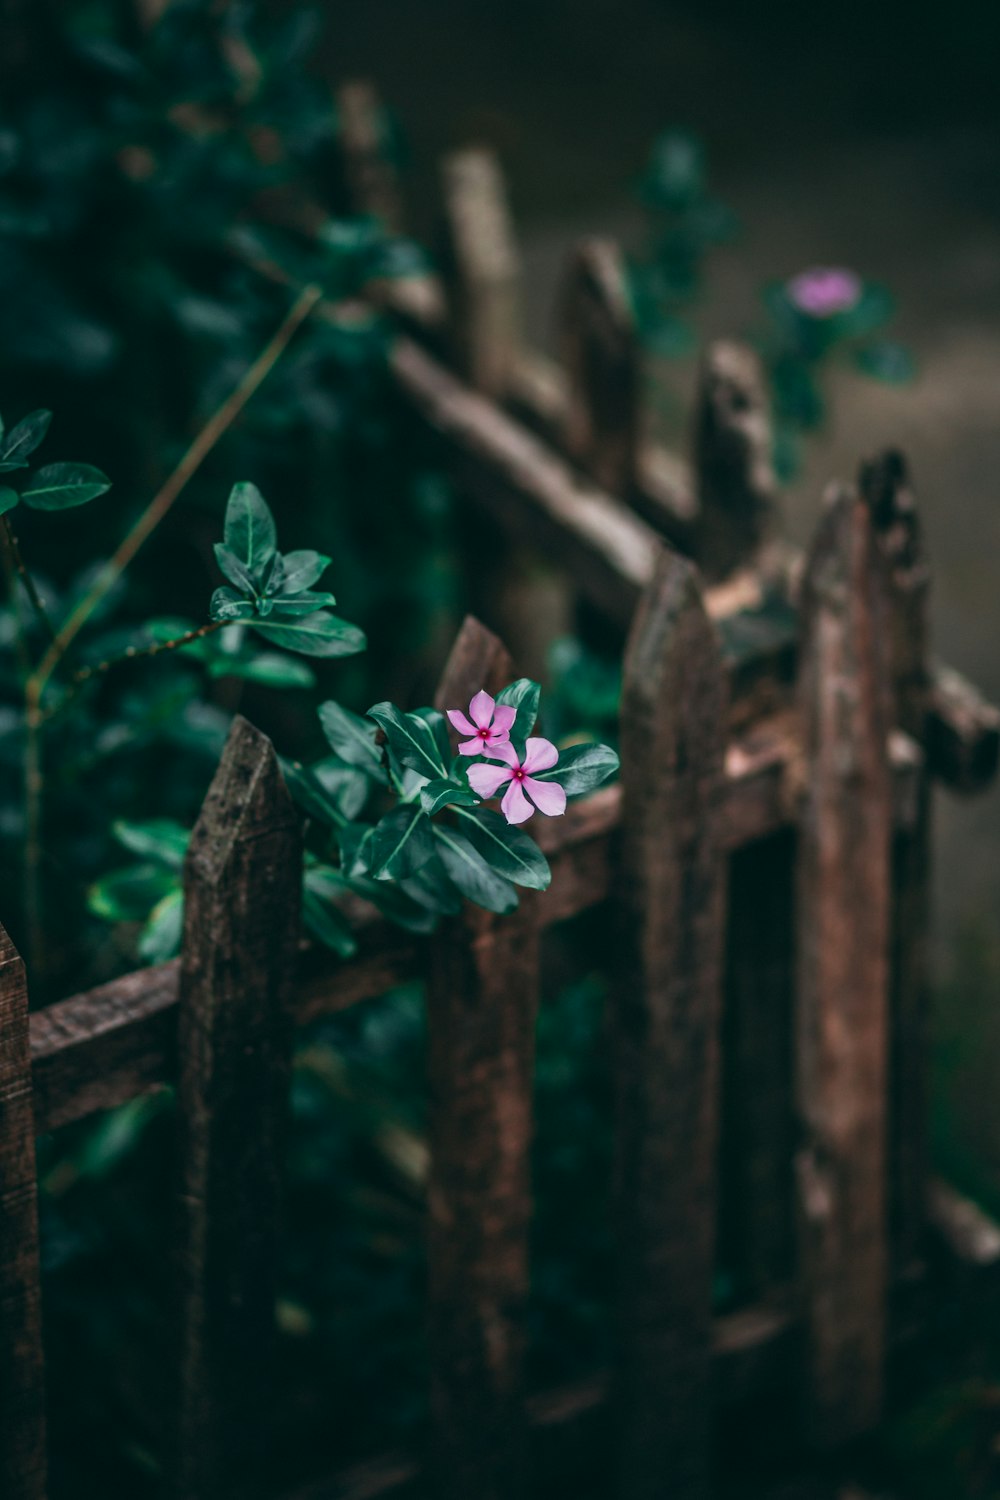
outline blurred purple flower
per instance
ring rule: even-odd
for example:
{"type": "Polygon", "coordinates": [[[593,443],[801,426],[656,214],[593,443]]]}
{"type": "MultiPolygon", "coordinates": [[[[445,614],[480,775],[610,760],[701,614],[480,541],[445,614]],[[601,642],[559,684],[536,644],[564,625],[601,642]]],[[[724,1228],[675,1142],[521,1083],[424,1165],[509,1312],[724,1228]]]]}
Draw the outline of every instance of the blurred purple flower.
{"type": "Polygon", "coordinates": [[[786,288],[790,300],[797,309],[815,318],[827,318],[854,308],[861,298],[863,287],[862,279],[851,270],[840,267],[814,267],[801,272],[789,281],[786,288]]]}

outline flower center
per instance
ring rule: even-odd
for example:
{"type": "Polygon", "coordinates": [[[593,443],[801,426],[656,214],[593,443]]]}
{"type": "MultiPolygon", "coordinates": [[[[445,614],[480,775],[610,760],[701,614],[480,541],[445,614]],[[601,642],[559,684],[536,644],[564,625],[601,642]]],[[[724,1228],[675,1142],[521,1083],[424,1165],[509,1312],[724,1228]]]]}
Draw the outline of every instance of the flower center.
{"type": "Polygon", "coordinates": [[[488,739],[490,734],[490,730],[487,726],[487,728],[480,728],[478,732],[480,738],[484,740],[488,739]]]}
{"type": "Polygon", "coordinates": [[[524,770],[520,766],[514,770],[514,778],[520,781],[524,779],[525,774],[524,770]]]}

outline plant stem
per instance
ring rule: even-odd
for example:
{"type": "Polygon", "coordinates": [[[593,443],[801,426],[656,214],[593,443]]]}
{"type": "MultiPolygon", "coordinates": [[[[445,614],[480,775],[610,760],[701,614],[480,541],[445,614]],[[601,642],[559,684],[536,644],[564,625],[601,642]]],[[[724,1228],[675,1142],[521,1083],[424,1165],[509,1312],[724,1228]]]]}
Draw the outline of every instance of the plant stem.
{"type": "Polygon", "coordinates": [[[61,626],[38,665],[25,684],[26,738],[24,769],[26,834],[24,859],[26,908],[30,963],[39,974],[44,963],[43,903],[41,873],[42,811],[44,780],[41,737],[44,718],[42,706],[43,695],[56,667],[79,632],[156,527],[163,520],[191,478],[252,397],[322,296],[321,288],[311,284],[301,291],[280,326],[229,396],[200,431],[181,460],[123,540],[90,589],[61,626]]]}
{"type": "Polygon", "coordinates": [[[91,667],[85,667],[75,673],[71,680],[73,684],[81,684],[96,676],[105,674],[116,666],[135,660],[153,657],[161,653],[175,650],[201,639],[221,629],[230,622],[216,621],[204,625],[173,639],[155,643],[147,647],[130,647],[120,656],[105,660],[91,667]]]}
{"type": "Polygon", "coordinates": [[[5,541],[16,572],[22,583],[37,616],[48,634],[50,641],[54,643],[56,639],[55,628],[39,594],[35,582],[25,564],[8,515],[0,517],[3,529],[5,541]]]}
{"type": "Polygon", "coordinates": [[[295,332],[323,295],[321,289],[313,284],[302,290],[277,331],[228,397],[200,431],[177,466],[127,534],[90,589],[63,624],[35,674],[44,688],[57,664],[84,624],[134,558],[151,533],[163,520],[189,481],[261,384],[289,344],[295,332]]]}

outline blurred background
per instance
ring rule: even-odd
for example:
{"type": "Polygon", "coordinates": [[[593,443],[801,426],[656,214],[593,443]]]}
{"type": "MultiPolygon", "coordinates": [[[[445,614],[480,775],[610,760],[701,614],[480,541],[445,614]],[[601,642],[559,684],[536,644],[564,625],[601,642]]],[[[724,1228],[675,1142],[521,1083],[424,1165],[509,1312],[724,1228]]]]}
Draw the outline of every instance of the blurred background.
{"type": "MultiPolygon", "coordinates": [[[[669,446],[683,447],[700,355],[708,338],[736,336],[759,344],[774,375],[783,525],[798,542],[811,536],[825,485],[886,444],[905,451],[917,486],[933,573],[934,652],[1000,700],[1000,90],[1000,8],[992,4],[741,4],[734,0],[383,0],[310,6],[191,0],[0,0],[0,410],[8,425],[36,406],[54,409],[53,450],[99,464],[115,482],[110,495],[50,533],[45,516],[17,519],[55,612],[79,596],[81,563],[100,560],[279,322],[288,300],[222,249],[257,194],[288,186],[325,202],[344,232],[327,240],[320,265],[299,243],[281,244],[284,262],[350,300],[377,279],[432,267],[440,237],[440,157],[461,145],[491,146],[503,165],[524,261],[528,337],[552,350],[556,291],[569,249],[584,233],[609,233],[629,247],[654,373],[653,420],[669,446]],[[358,77],[377,84],[407,205],[406,237],[387,240],[354,226],[337,200],[335,86],[358,77]],[[809,266],[849,267],[865,286],[867,320],[806,372],[779,355],[783,286],[809,266]]],[[[461,571],[455,495],[396,407],[384,373],[385,330],[375,322],[307,334],[210,460],[108,617],[109,631],[151,614],[200,616],[211,584],[210,551],[230,483],[253,478],[270,498],[289,543],[330,551],[339,605],[371,635],[365,659],[319,670],[316,688],[363,710],[375,697],[424,700],[470,589],[461,571]]],[[[419,1432],[419,1235],[423,1158],[420,996],[406,992],[308,1037],[296,1073],[292,1252],[282,1313],[290,1404],[284,1419],[306,1474],[339,1402],[337,1435],[355,1455],[419,1432]]],[[[158,1492],[157,1377],[138,1376],[122,1349],[163,1352],[156,1314],[164,1206],[154,1188],[170,1150],[169,1101],[160,1097],[42,1144],[57,1497],[158,1492]]],[[[194,818],[231,712],[238,704],[292,752],[319,753],[312,694],[300,684],[222,683],[205,696],[179,666],[147,686],[116,685],[86,707],[78,754],[60,759],[53,794],[49,903],[68,915],[50,958],[50,996],[69,992],[165,951],[139,949],[147,915],[100,884],[125,864],[110,817],[194,818]]],[[[556,963],[540,1041],[539,1268],[533,1331],[540,1383],[599,1364],[606,1347],[608,1108],[600,1045],[607,948],[599,931],[576,935],[586,974],[569,981],[556,963]]],[[[986,1206],[1000,1208],[1000,794],[964,802],[939,792],[934,809],[934,1134],[939,1163],[986,1206]]],[[[876,1476],[916,1500],[1000,1495],[994,1444],[1000,1368],[991,1349],[973,1380],[942,1380],[933,1406],[902,1413],[875,1459],[876,1476]]],[[[0,621],[0,743],[3,918],[18,936],[20,880],[12,852],[23,838],[12,601],[0,621]]],[[[608,730],[618,690],[607,661],[570,642],[544,667],[560,726],[608,730]]],[[[738,1295],[720,1267],[720,1305],[738,1295]]]]}

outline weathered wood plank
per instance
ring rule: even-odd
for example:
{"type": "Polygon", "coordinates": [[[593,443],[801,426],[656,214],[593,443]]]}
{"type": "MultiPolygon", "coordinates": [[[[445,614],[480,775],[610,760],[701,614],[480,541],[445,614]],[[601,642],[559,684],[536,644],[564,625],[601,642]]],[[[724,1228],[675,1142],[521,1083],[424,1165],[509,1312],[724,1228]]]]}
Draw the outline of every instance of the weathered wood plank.
{"type": "MultiPolygon", "coordinates": [[[[515,1500],[526,1492],[527,1425],[523,1365],[527,1295],[534,1033],[539,981],[538,929],[534,904],[524,891],[518,913],[499,919],[469,905],[432,940],[427,1002],[430,1099],[429,1267],[428,1271],[432,1425],[431,1458],[436,1494],[443,1500],[515,1500]]],[[[463,625],[435,697],[439,707],[464,707],[481,686],[496,692],[512,675],[506,651],[496,638],[470,617],[463,625]]]]}
{"type": "Polygon", "coordinates": [[[6,1500],[44,1500],[47,1482],[45,1388],[41,1320],[41,1300],[34,1120],[29,1044],[28,996],[24,965],[4,929],[0,926],[0,1492],[6,1500]]]}
{"type": "Polygon", "coordinates": [[[636,331],[625,262],[618,246],[611,240],[591,238],[580,243],[571,254],[558,299],[559,342],[568,395],[562,448],[585,474],[617,499],[628,501],[634,491],[637,467],[642,375],[641,349],[636,331]]]}
{"type": "Polygon", "coordinates": [[[283,1148],[289,1074],[292,1002],[298,935],[301,853],[298,821],[270,742],[243,719],[236,719],[192,837],[185,869],[185,919],[178,1022],[178,1098],[180,1189],[178,1201],[179,1365],[178,1418],[171,1493],[179,1500],[246,1500],[266,1488],[283,1148]]]}
{"type": "Polygon", "coordinates": [[[702,1500],[710,1491],[710,1398],[711,1306],[715,1223],[718,1041],[726,868],[717,821],[724,761],[725,683],[715,633],[705,613],[693,568],[676,554],[664,553],[635,619],[626,654],[621,724],[623,807],[619,886],[621,945],[615,996],[619,1154],[616,1224],[619,1268],[619,1347],[615,1397],[621,1444],[617,1492],[623,1500],[653,1500],[668,1492],[679,1500],[702,1500]]]}
{"type": "Polygon", "coordinates": [[[442,258],[448,298],[452,353],[457,367],[477,391],[501,400],[506,396],[522,348],[521,263],[496,154],[483,148],[472,148],[450,154],[442,164],[445,236],[442,258]]]}
{"type": "Polygon", "coordinates": [[[884,648],[883,581],[868,508],[852,489],[829,497],[810,558],[804,588],[800,697],[806,758],[806,794],[800,823],[798,885],[797,1103],[802,1143],[796,1158],[800,1265],[808,1354],[804,1396],[811,1435],[824,1446],[844,1443],[870,1428],[879,1419],[883,1392],[887,1279],[887,1142],[890,835],[891,795],[886,752],[889,670],[884,648]]]}
{"type": "Polygon", "coordinates": [[[708,580],[722,578],[750,559],[761,544],[774,509],[775,481],[771,459],[772,439],[769,406],[759,359],[748,346],[720,340],[709,347],[702,365],[694,413],[694,465],[699,508],[693,555],[708,580]]]}
{"type": "MultiPolygon", "coordinates": [[[[920,1257],[926,1222],[926,1186],[929,1169],[927,1072],[930,1053],[928,947],[931,913],[930,885],[931,812],[930,779],[925,761],[915,779],[915,817],[907,828],[895,828],[892,845],[889,1180],[891,1243],[897,1272],[915,1265],[920,1257]]],[[[929,631],[930,577],[912,485],[902,455],[890,450],[861,465],[858,488],[870,511],[875,540],[885,562],[892,722],[921,745],[925,742],[930,690],[929,631]]]]}
{"type": "Polygon", "coordinates": [[[977,689],[956,671],[940,664],[932,669],[926,748],[929,769],[932,775],[955,792],[966,795],[979,793],[994,782],[1000,760],[1000,708],[984,699],[977,689]]]}
{"type": "Polygon", "coordinates": [[[359,79],[344,83],[336,92],[338,144],[348,206],[351,212],[376,218],[391,232],[400,232],[403,222],[403,212],[398,178],[389,147],[387,114],[374,86],[367,80],[359,79]]]}

